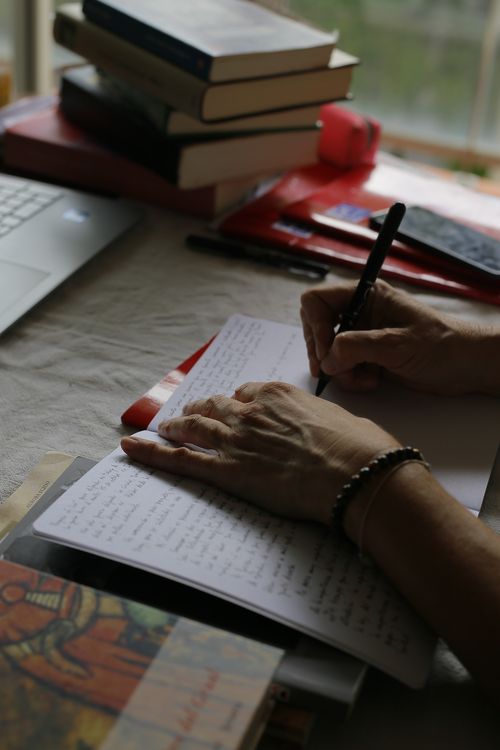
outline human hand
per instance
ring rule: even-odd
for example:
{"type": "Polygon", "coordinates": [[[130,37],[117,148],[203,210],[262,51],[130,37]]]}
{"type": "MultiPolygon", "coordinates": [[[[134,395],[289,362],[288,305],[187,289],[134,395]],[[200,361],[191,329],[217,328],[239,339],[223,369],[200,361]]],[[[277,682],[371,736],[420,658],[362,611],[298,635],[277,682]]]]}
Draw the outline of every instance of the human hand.
{"type": "Polygon", "coordinates": [[[328,523],[336,496],[348,479],[377,455],[400,444],[395,439],[372,422],[355,416],[338,406],[318,398],[291,385],[274,383],[248,383],[237,389],[233,397],[216,396],[186,405],[183,416],[160,423],[158,431],[161,436],[177,443],[185,443],[215,450],[216,454],[192,450],[188,447],[172,447],[133,438],[123,438],[121,447],[132,459],[163,470],[199,479],[282,515],[328,523]]]}
{"type": "Polygon", "coordinates": [[[334,335],[334,329],[343,311],[347,308],[355,288],[355,283],[333,286],[321,286],[304,292],[301,301],[301,316],[308,354],[311,374],[318,378],[320,369],[346,390],[367,391],[376,388],[383,373],[412,388],[429,392],[450,395],[472,392],[500,394],[500,331],[480,326],[453,318],[417,302],[409,295],[378,280],[371,290],[355,330],[334,335]]]}

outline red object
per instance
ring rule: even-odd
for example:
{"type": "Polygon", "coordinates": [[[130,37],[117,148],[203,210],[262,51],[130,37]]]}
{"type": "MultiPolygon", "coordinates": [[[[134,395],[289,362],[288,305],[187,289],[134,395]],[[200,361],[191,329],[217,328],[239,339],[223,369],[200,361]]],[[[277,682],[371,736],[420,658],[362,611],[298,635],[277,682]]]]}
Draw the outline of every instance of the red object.
{"type": "MultiPolygon", "coordinates": [[[[362,168],[346,171],[320,164],[290,172],[269,192],[226,217],[218,227],[222,234],[254,243],[278,248],[322,261],[357,268],[364,266],[369,252],[366,242],[353,241],[354,224],[350,235],[332,237],[322,226],[309,221],[312,210],[329,211],[332,205],[342,206],[348,214],[362,213],[367,218],[371,211],[391,205],[398,196],[384,195],[369,192],[365,185],[375,171],[370,168],[362,168]],[[320,207],[319,196],[329,196],[320,207]]],[[[500,306],[500,290],[498,284],[461,269],[458,264],[429,257],[424,251],[398,243],[388,256],[382,268],[381,276],[436,290],[474,299],[500,306]]],[[[374,170],[385,169],[377,166],[374,170]]]]}
{"type": "Polygon", "coordinates": [[[147,168],[108,149],[89,136],[85,131],[67,121],[57,107],[52,106],[6,128],[4,139],[3,156],[5,164],[14,170],[60,182],[64,184],[118,195],[154,204],[210,220],[238,202],[249,190],[251,180],[229,183],[188,190],[180,190],[147,168]]]}
{"type": "Polygon", "coordinates": [[[348,168],[363,165],[373,165],[380,140],[381,127],[379,122],[372,118],[363,116],[335,104],[331,103],[322,106],[320,110],[320,118],[323,124],[320,138],[318,151],[320,160],[331,165],[343,168],[348,168]]]}
{"type": "Polygon", "coordinates": [[[142,429],[146,429],[153,418],[162,406],[168,399],[190,370],[209,346],[213,338],[189,357],[176,368],[170,371],[159,381],[154,385],[121,414],[121,421],[125,424],[142,429]]]}

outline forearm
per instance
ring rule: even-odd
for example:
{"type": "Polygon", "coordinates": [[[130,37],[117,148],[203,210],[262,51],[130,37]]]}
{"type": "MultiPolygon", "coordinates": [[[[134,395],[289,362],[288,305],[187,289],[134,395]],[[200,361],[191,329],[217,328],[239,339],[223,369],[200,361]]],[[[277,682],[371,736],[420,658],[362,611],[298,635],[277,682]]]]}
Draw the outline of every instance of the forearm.
{"type": "Polygon", "coordinates": [[[470,335],[465,337],[462,349],[459,354],[463,366],[469,368],[470,376],[470,390],[473,391],[496,396],[500,396],[500,328],[476,326],[468,324],[470,335]]]}
{"type": "MultiPolygon", "coordinates": [[[[363,547],[413,606],[439,635],[443,637],[485,690],[499,703],[500,665],[500,544],[496,535],[444,491],[420,464],[410,464],[402,467],[390,477],[369,509],[363,532],[363,547]]],[[[359,539],[360,527],[370,496],[369,487],[364,493],[351,502],[345,519],[347,534],[357,543],[359,539]]]]}

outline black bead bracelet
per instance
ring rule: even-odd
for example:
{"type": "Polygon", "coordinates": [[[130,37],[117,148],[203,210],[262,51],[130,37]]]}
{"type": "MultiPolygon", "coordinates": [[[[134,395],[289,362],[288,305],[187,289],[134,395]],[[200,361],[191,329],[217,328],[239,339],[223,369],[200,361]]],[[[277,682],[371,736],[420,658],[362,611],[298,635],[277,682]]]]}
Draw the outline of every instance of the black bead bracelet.
{"type": "Polygon", "coordinates": [[[331,518],[333,530],[344,534],[344,519],[348,504],[357,492],[370,480],[384,470],[398,465],[404,462],[413,461],[419,462],[428,465],[420,451],[412,447],[408,446],[406,447],[390,450],[379,456],[360,469],[358,473],[352,475],[348,482],[344,485],[337,496],[336,501],[332,509],[331,518]]]}

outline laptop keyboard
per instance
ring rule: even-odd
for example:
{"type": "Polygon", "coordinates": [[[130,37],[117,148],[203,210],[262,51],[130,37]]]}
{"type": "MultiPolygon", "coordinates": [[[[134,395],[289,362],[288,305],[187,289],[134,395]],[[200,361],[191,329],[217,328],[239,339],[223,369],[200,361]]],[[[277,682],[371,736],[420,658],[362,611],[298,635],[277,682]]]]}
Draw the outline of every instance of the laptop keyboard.
{"type": "Polygon", "coordinates": [[[0,175],[0,237],[5,235],[21,224],[53,203],[63,195],[61,191],[53,187],[39,184],[5,175],[0,175]]]}

